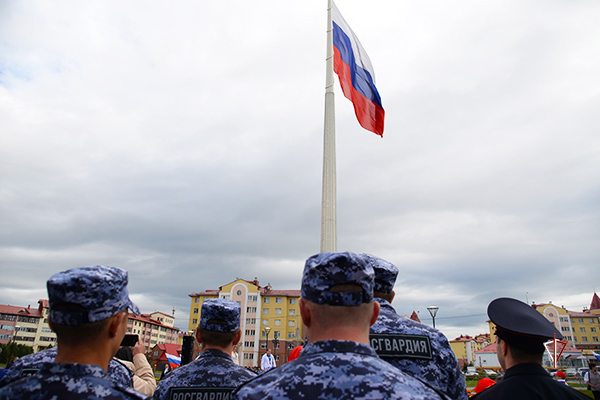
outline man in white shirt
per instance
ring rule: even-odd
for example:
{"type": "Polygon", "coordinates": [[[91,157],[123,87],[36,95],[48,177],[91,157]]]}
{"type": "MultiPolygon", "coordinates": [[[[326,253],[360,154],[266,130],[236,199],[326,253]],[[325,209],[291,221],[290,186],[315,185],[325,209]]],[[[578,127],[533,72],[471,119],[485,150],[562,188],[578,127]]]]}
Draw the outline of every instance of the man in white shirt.
{"type": "Polygon", "coordinates": [[[266,353],[263,356],[261,360],[261,368],[264,372],[268,371],[276,366],[275,360],[272,354],[271,349],[268,349],[266,353]]]}

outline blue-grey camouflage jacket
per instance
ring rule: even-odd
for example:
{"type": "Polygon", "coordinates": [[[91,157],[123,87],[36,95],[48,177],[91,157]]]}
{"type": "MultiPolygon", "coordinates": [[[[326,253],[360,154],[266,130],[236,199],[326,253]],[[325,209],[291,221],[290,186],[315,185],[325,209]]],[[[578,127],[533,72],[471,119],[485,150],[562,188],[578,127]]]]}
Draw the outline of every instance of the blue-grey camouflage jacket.
{"type": "Polygon", "coordinates": [[[49,362],[43,364],[35,374],[15,381],[0,388],[0,400],[55,400],[86,399],[91,400],[106,399],[111,400],[134,399],[146,399],[147,397],[131,389],[118,384],[110,380],[109,374],[100,367],[95,365],[91,365],[49,362]]]}
{"type": "MultiPolygon", "coordinates": [[[[234,363],[231,356],[219,350],[211,350],[204,350],[197,359],[190,363],[174,370],[163,378],[160,382],[154,394],[154,399],[159,400],[163,400],[180,397],[175,395],[178,392],[192,391],[191,387],[202,388],[221,388],[220,393],[229,393],[235,388],[252,378],[256,376],[256,374],[234,363]]],[[[228,395],[219,397],[220,398],[228,398],[228,395]]],[[[209,396],[208,398],[218,398],[209,396]]]]}
{"type": "Polygon", "coordinates": [[[447,339],[439,330],[398,315],[388,301],[376,297],[376,299],[381,305],[381,311],[376,323],[370,329],[371,336],[370,338],[371,346],[376,350],[380,357],[398,368],[402,371],[438,389],[453,399],[467,400],[468,396],[465,382],[455,355],[451,348],[447,339]]]}
{"type": "Polygon", "coordinates": [[[239,387],[233,394],[233,399],[381,399],[437,399],[444,398],[431,388],[380,359],[370,346],[350,341],[327,340],[308,344],[303,348],[298,359],[263,374],[239,387]]]}
{"type": "MultiPolygon", "coordinates": [[[[27,355],[20,358],[13,364],[6,374],[0,381],[0,387],[4,386],[22,377],[32,375],[45,363],[50,362],[54,362],[57,354],[57,346],[36,353],[27,355]]],[[[108,369],[109,379],[125,387],[133,387],[133,372],[123,364],[114,359],[110,359],[108,369]]]]}

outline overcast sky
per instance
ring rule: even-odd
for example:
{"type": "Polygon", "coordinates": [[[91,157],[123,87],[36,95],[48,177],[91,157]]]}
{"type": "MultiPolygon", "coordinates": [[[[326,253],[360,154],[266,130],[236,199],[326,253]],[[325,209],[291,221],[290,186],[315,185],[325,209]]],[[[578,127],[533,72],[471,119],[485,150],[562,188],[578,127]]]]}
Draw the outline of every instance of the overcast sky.
{"type": "MultiPolygon", "coordinates": [[[[299,289],[304,260],[319,251],[325,71],[326,1],[29,1],[0,0],[0,304],[27,305],[46,297],[45,280],[60,270],[95,264],[118,266],[129,271],[131,296],[145,313],[176,310],[176,327],[187,329],[190,293],[216,288],[239,278],[269,283],[276,289],[299,289]]],[[[580,312],[600,287],[600,4],[597,0],[511,0],[471,1],[339,0],[335,2],[371,58],[386,115],[384,139],[361,128],[336,82],[338,249],[376,254],[400,267],[394,305],[401,315],[417,311],[424,322],[431,323],[426,306],[440,306],[436,324],[449,338],[486,332],[486,304],[500,295],[561,305],[580,312]]]]}

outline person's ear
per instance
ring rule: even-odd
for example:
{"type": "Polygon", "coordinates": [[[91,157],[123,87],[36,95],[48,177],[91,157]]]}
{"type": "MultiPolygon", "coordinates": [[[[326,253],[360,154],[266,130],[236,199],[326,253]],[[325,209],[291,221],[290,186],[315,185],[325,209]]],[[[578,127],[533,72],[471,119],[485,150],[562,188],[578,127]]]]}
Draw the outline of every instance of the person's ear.
{"type": "Polygon", "coordinates": [[[310,327],[311,325],[312,317],[312,313],[310,307],[310,306],[307,302],[307,301],[302,298],[300,298],[299,303],[300,312],[303,323],[306,327],[310,327]]]}
{"type": "Polygon", "coordinates": [[[395,292],[396,291],[392,290],[391,295],[390,305],[392,303],[395,297],[395,292]]]}
{"type": "Polygon", "coordinates": [[[238,331],[234,338],[233,343],[234,346],[238,344],[241,339],[242,333],[241,335],[241,330],[238,330],[238,331]]]}
{"type": "Polygon", "coordinates": [[[123,322],[124,321],[122,320],[127,318],[127,313],[125,312],[121,312],[111,317],[109,321],[108,328],[109,337],[112,338],[116,337],[123,322]]]}
{"type": "Polygon", "coordinates": [[[372,314],[370,322],[370,326],[373,326],[377,320],[378,317],[380,312],[380,305],[377,301],[373,301],[373,314],[372,314]]]}

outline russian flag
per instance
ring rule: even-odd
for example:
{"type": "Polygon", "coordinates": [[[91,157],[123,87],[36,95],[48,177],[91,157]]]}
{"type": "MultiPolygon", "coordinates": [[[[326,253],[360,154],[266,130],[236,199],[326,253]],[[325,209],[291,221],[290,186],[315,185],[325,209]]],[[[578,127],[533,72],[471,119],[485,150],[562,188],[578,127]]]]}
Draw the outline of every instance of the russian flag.
{"type": "Polygon", "coordinates": [[[338,75],[344,96],[352,101],[358,121],[362,127],[383,137],[384,123],[384,112],[379,94],[375,86],[375,80],[374,71],[369,58],[359,41],[342,16],[334,3],[332,12],[333,32],[334,62],[334,71],[338,75]]]}
{"type": "Polygon", "coordinates": [[[166,352],[167,361],[168,361],[171,368],[174,369],[180,366],[181,362],[181,358],[178,356],[167,353],[166,352]]]}

